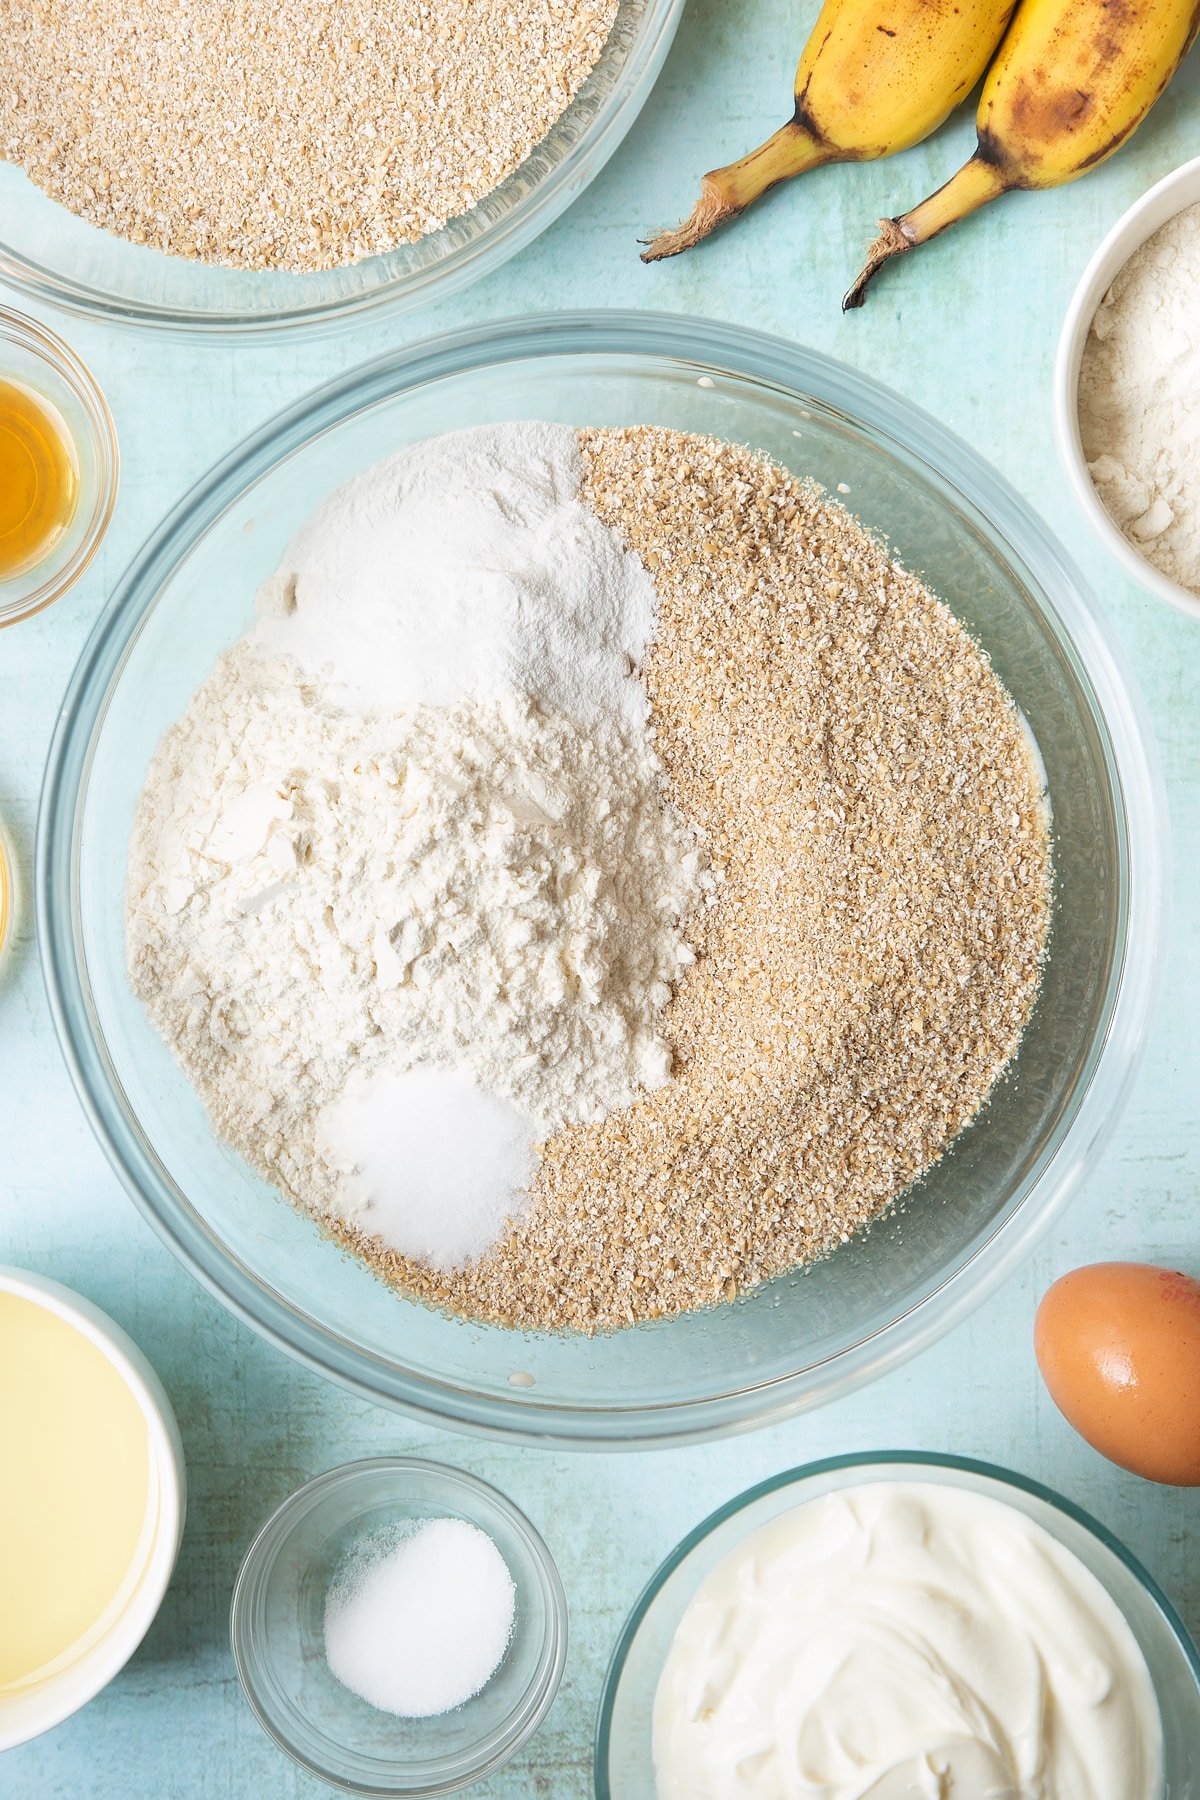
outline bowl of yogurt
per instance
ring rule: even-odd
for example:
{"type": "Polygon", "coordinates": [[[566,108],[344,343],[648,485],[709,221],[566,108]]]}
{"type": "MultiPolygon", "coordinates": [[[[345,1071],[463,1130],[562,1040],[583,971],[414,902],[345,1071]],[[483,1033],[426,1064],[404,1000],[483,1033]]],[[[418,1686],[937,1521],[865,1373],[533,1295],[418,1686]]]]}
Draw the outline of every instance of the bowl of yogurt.
{"type": "Polygon", "coordinates": [[[633,1609],[612,1659],[601,1703],[594,1755],[598,1800],[675,1800],[811,1792],[829,1800],[896,1800],[909,1795],[1089,1796],[1089,1800],[1192,1800],[1197,1791],[1193,1751],[1200,1738],[1200,1656],[1171,1605],[1125,1548],[1092,1519],[1043,1487],[990,1464],[911,1451],[834,1458],[783,1473],[737,1497],[697,1527],[664,1562],[633,1609]]]}

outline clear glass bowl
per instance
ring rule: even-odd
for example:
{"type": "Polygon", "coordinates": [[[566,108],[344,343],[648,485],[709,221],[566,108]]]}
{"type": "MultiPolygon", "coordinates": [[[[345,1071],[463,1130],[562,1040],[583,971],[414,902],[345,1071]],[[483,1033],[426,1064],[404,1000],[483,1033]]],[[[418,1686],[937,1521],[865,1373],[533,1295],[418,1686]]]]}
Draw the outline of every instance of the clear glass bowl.
{"type": "Polygon", "coordinates": [[[27,316],[0,306],[0,380],[14,380],[49,403],[66,428],[73,451],[78,485],[76,507],[64,532],[47,555],[26,570],[0,581],[0,627],[11,625],[44,609],[67,592],[90,564],[107,529],[115,506],[119,474],[119,454],[115,426],[103,393],[89,369],[61,338],[27,316]]]}
{"type": "Polygon", "coordinates": [[[684,1538],[651,1579],[626,1621],[609,1667],[599,1711],[595,1749],[596,1800],[655,1800],[652,1742],[653,1705],[659,1677],[679,1620],[703,1580],[742,1539],[783,1513],[838,1489],[870,1482],[909,1481],[952,1486],[1002,1502],[1031,1518],[1078,1558],[1099,1579],[1123,1613],[1145,1657],[1156,1690],[1163,1726],[1164,1780],[1160,1800],[1200,1800],[1200,1772],[1194,1755],[1200,1740],[1200,1656],[1173,1607],[1126,1548],[1091,1517],[1045,1487],[989,1463],[923,1453],[898,1451],[836,1457],[782,1473],[729,1501],[684,1538]]]}
{"type": "Polygon", "coordinates": [[[84,222],[38,189],[17,165],[0,161],[0,277],[34,300],[114,322],[221,335],[250,335],[285,327],[317,328],[387,309],[398,312],[440,300],[495,268],[547,228],[603,168],[638,116],[659,74],[683,10],[684,0],[621,0],[614,27],[592,74],[564,114],[515,173],[466,214],[411,245],[331,271],[305,273],[224,269],[136,245],[84,222]]]}
{"type": "Polygon", "coordinates": [[[696,1438],[775,1418],[845,1392],[933,1340],[1018,1263],[1092,1163],[1131,1077],[1144,1034],[1159,936],[1165,816],[1138,702],[1101,612],[1044,526],[985,464],[935,422],[860,374],[777,340],[726,326],[665,316],[603,313],[544,317],[455,332],[371,363],[302,400],[235,449],[168,515],[119,584],[74,673],[49,758],[36,852],[38,931],[54,1015],[79,1092],[119,1176],[169,1245],[211,1290],[266,1336],[363,1394],[461,1428],[592,1447],[696,1438]],[[123,919],[126,848],[133,807],[158,737],[252,616],[254,590],[315,504],[335,485],[401,444],[446,429],[520,417],[599,425],[651,422],[747,442],[836,489],[944,597],[982,641],[1031,725],[1044,759],[1055,818],[1057,897],[1043,992],[1008,1080],[908,1203],[825,1261],[720,1308],[602,1336],[524,1335],[453,1319],[400,1298],[331,1244],[215,1140],[200,1102],[133,997],[124,972],[123,919]]]}
{"type": "Polygon", "coordinates": [[[449,1792],[503,1766],[542,1723],[560,1684],[567,1647],[567,1607],[558,1573],[544,1542],[523,1514],[497,1490],[463,1471],[413,1458],[381,1458],[345,1465],[317,1477],[289,1497],[257,1533],[242,1564],[231,1603],[231,1639],[239,1680],[259,1723],[285,1752],[316,1775],[355,1794],[426,1796],[449,1792]],[[506,1562],[517,1594],[512,1638],[496,1673],[480,1692],[452,1712],[424,1719],[401,1719],[372,1707],[333,1678],[324,1656],[324,1599],[344,1558],[361,1541],[411,1521],[445,1517],[463,1518],[489,1534],[506,1562]]]}

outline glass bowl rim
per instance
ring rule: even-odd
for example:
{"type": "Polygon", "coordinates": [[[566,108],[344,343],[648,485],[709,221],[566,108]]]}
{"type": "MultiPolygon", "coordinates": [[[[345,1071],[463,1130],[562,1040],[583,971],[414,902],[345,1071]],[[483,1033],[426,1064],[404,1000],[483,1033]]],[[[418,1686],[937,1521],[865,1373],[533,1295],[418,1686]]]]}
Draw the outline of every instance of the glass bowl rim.
{"type": "MultiPolygon", "coordinates": [[[[82,407],[89,428],[96,462],[96,488],[86,528],[70,558],[57,573],[8,604],[0,594],[0,630],[36,615],[61,597],[79,580],[94,558],[105,535],[115,508],[120,476],[120,453],[115,423],[102,388],[88,365],[62,337],[38,320],[5,305],[0,305],[0,338],[10,336],[55,372],[82,407]]],[[[38,564],[27,572],[35,579],[38,564]]]]}
{"type": "Polygon", "coordinates": [[[686,0],[646,0],[647,40],[636,72],[623,88],[619,80],[581,136],[513,208],[488,226],[474,243],[458,247],[434,267],[388,281],[368,293],[345,298],[247,313],[234,310],[195,310],[113,295],[75,281],[67,272],[45,267],[0,240],[0,278],[25,297],[80,318],[101,320],[118,328],[169,332],[200,341],[263,340],[274,333],[290,332],[297,338],[352,327],[368,316],[376,320],[443,301],[489,274],[547,230],[606,166],[640,115],[660,75],[684,11],[686,0]]]}
{"type": "Polygon", "coordinates": [[[504,1766],[541,1726],[561,1684],[568,1649],[569,1611],[563,1584],[554,1558],[540,1533],[519,1506],[493,1484],[463,1469],[428,1458],[404,1455],[360,1458],[320,1472],[289,1494],[256,1530],[238,1568],[230,1603],[230,1643],[242,1694],[264,1733],[299,1766],[347,1792],[368,1796],[433,1795],[455,1791],[504,1766]],[[451,1779],[415,1787],[379,1787],[347,1780],[315,1761],[291,1741],[261,1699],[251,1670],[259,1658],[250,1650],[244,1615],[252,1587],[267,1575],[288,1535],[330,1490],[353,1487],[363,1477],[385,1472],[412,1475],[417,1481],[430,1476],[469,1493],[515,1529],[530,1553],[546,1608],[547,1625],[539,1663],[522,1702],[525,1711],[512,1729],[468,1770],[451,1779]]]}
{"type": "Polygon", "coordinates": [[[1167,810],[1152,737],[1117,638],[1072,564],[1038,516],[988,464],[938,421],[867,376],[777,337],[711,321],[655,312],[589,311],[536,315],[461,328],[378,356],[303,396],[228,451],[171,509],[133,559],[94,626],[68,685],[49,751],[38,819],[35,893],[37,928],[51,1013],[77,1094],[110,1162],[144,1216],[200,1283],[262,1336],[360,1395],[440,1426],[561,1447],[614,1448],[698,1441],[781,1418],[848,1390],[924,1348],[1001,1282],[1065,1204],[1111,1128],[1140,1060],[1160,962],[1167,810]],[[838,1352],[799,1370],[685,1400],[598,1407],[496,1395],[399,1365],[310,1320],[181,1210],[119,1110],[89,1017],[75,889],[79,805],[89,773],[91,742],[139,625],[171,571],[251,483],[349,417],[446,376],[460,377],[509,361],[588,355],[659,359],[813,402],[862,427],[921,471],[1003,546],[1003,554],[1045,594],[1059,648],[1098,703],[1121,844],[1125,939],[1109,980],[1103,1024],[1089,1051],[1073,1116],[1009,1210],[957,1267],[935,1277],[899,1314],[838,1352]]]}
{"type": "MultiPolygon", "coordinates": [[[[605,1674],[594,1737],[593,1772],[597,1800],[610,1800],[609,1749],[616,1692],[634,1641],[657,1596],[671,1576],[710,1535],[760,1499],[825,1475],[899,1467],[942,1470],[979,1477],[1030,1495],[1085,1530],[1126,1567],[1164,1619],[1190,1669],[1200,1699],[1200,1652],[1179,1612],[1133,1552],[1116,1535],[1084,1509],[1036,1479],[984,1459],[931,1451],[894,1449],[837,1454],[793,1467],[751,1486],[713,1510],[676,1544],[648,1579],[626,1617],[605,1674]]],[[[837,1492],[848,1483],[837,1483],[837,1492]]]]}

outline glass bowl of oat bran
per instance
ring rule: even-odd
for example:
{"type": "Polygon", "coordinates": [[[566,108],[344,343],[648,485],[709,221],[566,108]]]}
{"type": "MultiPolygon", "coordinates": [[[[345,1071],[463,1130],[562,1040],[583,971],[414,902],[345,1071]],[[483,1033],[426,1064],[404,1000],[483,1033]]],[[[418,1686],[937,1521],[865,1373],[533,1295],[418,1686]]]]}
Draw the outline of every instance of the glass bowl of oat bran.
{"type": "Polygon", "coordinates": [[[249,44],[236,38],[247,9],[215,8],[199,33],[185,14],[152,41],[125,34],[116,46],[81,0],[24,21],[0,67],[0,184],[0,277],[34,301],[123,324],[237,338],[289,327],[312,329],[431,303],[482,277],[542,233],[598,174],[628,132],[654,86],[682,15],[684,0],[548,0],[514,11],[494,3],[442,10],[446,41],[439,47],[407,8],[380,23],[368,0],[331,10],[315,0],[285,10],[263,8],[249,44]],[[459,86],[475,97],[473,106],[453,102],[459,86]],[[421,66],[406,68],[406,46],[421,66]]]}
{"type": "Polygon", "coordinates": [[[38,929],[54,1016],[78,1092],[107,1153],[140,1209],[199,1280],[267,1338],[355,1391],[438,1424],[594,1449],[698,1439],[777,1419],[847,1392],[924,1347],[978,1304],[1021,1261],[1091,1168],[1138,1064],[1158,963],[1165,811],[1138,699],[1100,608],[1044,525],[991,469],[940,425],[864,376],[787,343],[730,326],[653,314],[587,313],[508,322],[451,333],[367,364],[286,410],[221,461],[163,521],[119,583],[76,668],[49,759],[36,852],[38,929]],[[981,645],[1024,716],[1041,756],[1054,825],[1053,913],[1040,993],[1015,1057],[987,1105],[913,1191],[828,1256],[708,1309],[599,1333],[513,1330],[466,1320],[401,1297],[289,1207],[213,1134],[202,1106],[128,985],[124,947],[125,846],[150,756],[222,649],[250,624],[255,590],[311,508],[333,487],[398,447],[445,430],[524,417],[580,426],[659,425],[748,445],[838,495],[951,609],[981,645]]]}

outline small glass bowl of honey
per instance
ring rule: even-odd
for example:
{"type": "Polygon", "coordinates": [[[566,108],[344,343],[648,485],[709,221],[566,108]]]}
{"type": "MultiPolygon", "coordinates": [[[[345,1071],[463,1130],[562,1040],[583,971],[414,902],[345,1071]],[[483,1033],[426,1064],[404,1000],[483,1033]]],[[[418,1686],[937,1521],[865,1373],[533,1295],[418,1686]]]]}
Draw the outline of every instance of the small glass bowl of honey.
{"type": "Polygon", "coordinates": [[[0,306],[0,628],[46,608],[76,581],[96,552],[111,517],[116,497],[119,461],[115,429],[107,403],[91,372],[65,342],[30,318],[0,306]]]}

